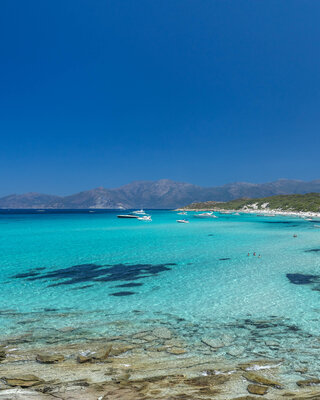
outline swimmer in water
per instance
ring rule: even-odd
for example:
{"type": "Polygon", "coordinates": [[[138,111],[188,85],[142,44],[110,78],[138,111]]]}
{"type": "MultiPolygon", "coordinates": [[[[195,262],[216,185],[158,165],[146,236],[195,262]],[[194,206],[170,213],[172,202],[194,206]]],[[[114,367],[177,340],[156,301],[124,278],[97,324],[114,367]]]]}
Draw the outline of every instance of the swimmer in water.
{"type": "Polygon", "coordinates": [[[253,256],[256,256],[256,252],[255,253],[254,251],[253,256]]]}
{"type": "Polygon", "coordinates": [[[261,255],[259,253],[258,258],[261,258],[261,255]]]}
{"type": "Polygon", "coordinates": [[[250,253],[248,253],[247,256],[250,256],[250,253]]]}

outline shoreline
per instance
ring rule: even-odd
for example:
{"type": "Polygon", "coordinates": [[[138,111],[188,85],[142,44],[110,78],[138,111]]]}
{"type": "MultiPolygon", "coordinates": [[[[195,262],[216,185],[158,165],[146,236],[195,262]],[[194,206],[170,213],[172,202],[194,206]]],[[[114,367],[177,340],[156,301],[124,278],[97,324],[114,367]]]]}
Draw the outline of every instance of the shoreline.
{"type": "Polygon", "coordinates": [[[163,399],[203,400],[214,399],[219,400],[252,399],[263,398],[273,400],[282,398],[297,399],[316,399],[320,397],[320,381],[311,381],[312,377],[307,373],[307,366],[295,372],[300,377],[293,386],[283,381],[282,370],[288,367],[286,360],[259,357],[249,360],[243,360],[240,355],[231,360],[216,356],[217,349],[209,345],[206,357],[199,357],[191,353],[183,342],[183,338],[179,338],[169,329],[161,326],[152,330],[141,331],[129,336],[110,337],[96,341],[87,341],[83,343],[76,343],[49,345],[44,348],[35,346],[27,349],[17,349],[15,344],[3,347],[6,356],[1,363],[0,399],[47,399],[51,398],[89,400],[132,400],[163,399]]]}
{"type": "Polygon", "coordinates": [[[307,211],[302,212],[296,211],[288,211],[276,209],[224,209],[211,207],[211,208],[192,209],[190,208],[180,208],[173,211],[196,212],[204,212],[208,211],[219,212],[230,214],[236,213],[247,214],[258,214],[264,216],[286,216],[290,217],[309,218],[320,218],[320,213],[311,212],[311,211],[307,212],[307,211]]]}

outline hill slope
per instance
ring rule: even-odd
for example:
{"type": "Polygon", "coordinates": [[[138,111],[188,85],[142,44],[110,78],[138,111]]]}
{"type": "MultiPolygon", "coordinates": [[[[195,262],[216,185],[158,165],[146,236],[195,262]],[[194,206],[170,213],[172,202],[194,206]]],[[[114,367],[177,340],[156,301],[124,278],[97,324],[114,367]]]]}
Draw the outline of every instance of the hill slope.
{"type": "Polygon", "coordinates": [[[282,195],[252,199],[238,199],[227,202],[216,202],[212,201],[196,203],[191,204],[183,209],[191,209],[212,210],[210,209],[237,210],[276,210],[300,212],[311,212],[320,213],[320,193],[310,193],[306,194],[282,195]]]}
{"type": "Polygon", "coordinates": [[[139,181],[128,184],[118,188],[108,189],[102,187],[82,192],[67,196],[57,196],[35,193],[31,193],[16,195],[16,194],[0,198],[0,208],[24,209],[33,208],[76,209],[101,208],[108,209],[135,208],[177,208],[193,202],[201,202],[209,200],[222,201],[230,201],[239,198],[260,198],[274,195],[289,194],[301,194],[311,192],[320,192],[320,180],[308,182],[282,179],[277,181],[261,184],[256,184],[243,182],[233,183],[216,187],[202,187],[187,183],[176,182],[166,179],[155,181],[139,181]]]}

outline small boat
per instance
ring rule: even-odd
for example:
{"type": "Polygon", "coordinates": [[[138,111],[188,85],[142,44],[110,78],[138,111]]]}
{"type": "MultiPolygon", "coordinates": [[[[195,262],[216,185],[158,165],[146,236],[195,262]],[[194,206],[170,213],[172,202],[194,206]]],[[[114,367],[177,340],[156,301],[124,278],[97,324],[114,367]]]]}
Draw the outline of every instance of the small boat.
{"type": "Polygon", "coordinates": [[[206,213],[196,214],[193,216],[196,218],[218,218],[217,216],[212,213],[214,212],[204,212],[206,213]]]}
{"type": "Polygon", "coordinates": [[[137,215],[128,214],[124,215],[117,215],[117,218],[126,218],[133,219],[137,219],[140,217],[137,215]]]}
{"type": "Polygon", "coordinates": [[[187,212],[179,212],[178,215],[187,215],[187,212]]]}
{"type": "Polygon", "coordinates": [[[314,228],[320,228],[320,225],[314,225],[314,228]]]}
{"type": "Polygon", "coordinates": [[[189,223],[189,221],[184,219],[180,220],[178,220],[175,222],[182,223],[189,223]]]}
{"type": "Polygon", "coordinates": [[[132,212],[133,214],[137,214],[141,215],[146,214],[144,210],[142,208],[141,210],[137,210],[132,212]]]}
{"type": "Polygon", "coordinates": [[[138,216],[138,220],[145,221],[152,221],[151,216],[147,215],[139,217],[138,216]]]}
{"type": "Polygon", "coordinates": [[[237,212],[235,213],[234,214],[234,215],[239,216],[241,214],[237,212]]]}

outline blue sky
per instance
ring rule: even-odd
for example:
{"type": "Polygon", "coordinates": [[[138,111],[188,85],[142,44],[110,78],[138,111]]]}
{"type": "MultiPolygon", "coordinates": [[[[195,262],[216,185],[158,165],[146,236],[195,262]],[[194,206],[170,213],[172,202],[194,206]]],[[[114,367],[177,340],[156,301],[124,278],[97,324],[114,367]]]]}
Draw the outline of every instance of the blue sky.
{"type": "Polygon", "coordinates": [[[285,177],[309,180],[320,178],[320,2],[316,0],[259,1],[225,0],[131,0],[63,0],[47,1],[2,0],[0,6],[0,179],[0,195],[30,191],[61,194],[67,194],[99,186],[114,187],[136,180],[152,180],[164,178],[210,186],[236,181],[265,182],[285,177]]]}

